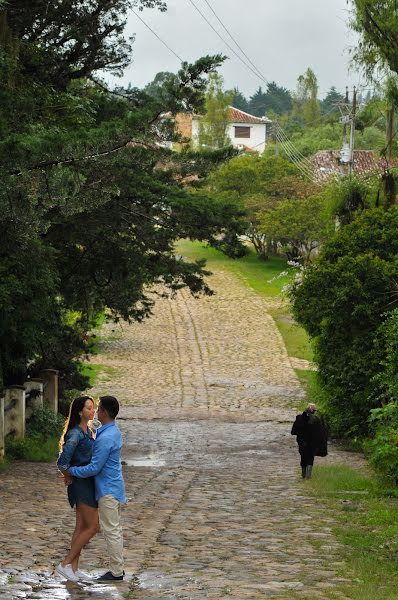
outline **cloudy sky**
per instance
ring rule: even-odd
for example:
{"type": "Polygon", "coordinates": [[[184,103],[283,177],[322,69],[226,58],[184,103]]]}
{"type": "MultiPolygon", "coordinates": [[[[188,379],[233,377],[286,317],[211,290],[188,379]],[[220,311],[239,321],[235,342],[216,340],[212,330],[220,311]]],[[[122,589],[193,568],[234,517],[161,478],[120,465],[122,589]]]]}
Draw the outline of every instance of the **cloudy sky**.
{"type": "MultiPolygon", "coordinates": [[[[249,97],[263,82],[244,65],[220,39],[196,10],[192,2],[202,11],[213,26],[238,54],[239,52],[210,9],[209,4],[222,22],[265,78],[291,89],[295,89],[297,77],[311,66],[318,78],[321,98],[332,85],[343,91],[346,85],[351,87],[359,82],[358,74],[349,71],[349,49],[354,46],[356,39],[348,26],[348,11],[347,0],[206,0],[174,0],[168,0],[168,10],[165,14],[155,10],[146,10],[138,13],[178,56],[191,61],[205,54],[223,53],[230,57],[221,70],[227,88],[237,87],[249,97]]],[[[132,11],[128,19],[126,35],[135,35],[133,63],[126,71],[121,83],[142,87],[160,71],[177,71],[180,62],[146,27],[132,11]]],[[[120,79],[108,79],[109,83],[120,83],[120,79]]]]}

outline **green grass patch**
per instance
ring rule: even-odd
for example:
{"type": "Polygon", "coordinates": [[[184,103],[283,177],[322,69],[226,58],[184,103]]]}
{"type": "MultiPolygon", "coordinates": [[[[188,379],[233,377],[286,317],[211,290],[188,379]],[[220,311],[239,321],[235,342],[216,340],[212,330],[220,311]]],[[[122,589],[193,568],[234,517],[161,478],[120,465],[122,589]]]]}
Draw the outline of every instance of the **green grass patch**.
{"type": "MultiPolygon", "coordinates": [[[[229,258],[220,251],[199,242],[193,242],[186,240],[180,240],[176,247],[176,252],[182,255],[191,261],[205,259],[207,263],[207,268],[211,271],[217,269],[225,270],[235,274],[249,287],[262,297],[274,298],[280,295],[284,286],[291,281],[295,271],[288,267],[286,259],[276,257],[272,257],[267,261],[260,261],[254,250],[250,249],[247,255],[238,259],[229,258]],[[280,275],[286,272],[284,276],[280,275]]],[[[290,313],[287,301],[283,306],[269,310],[284,340],[289,356],[309,360],[313,360],[313,353],[308,336],[303,328],[295,323],[290,313]]]]}
{"type": "Polygon", "coordinates": [[[341,574],[353,582],[337,590],[344,593],[346,598],[354,600],[396,600],[398,581],[398,499],[384,497],[376,481],[365,473],[343,465],[324,466],[316,464],[312,481],[305,482],[306,488],[332,510],[335,520],[333,531],[342,548],[346,566],[341,574]]]}
{"type": "Polygon", "coordinates": [[[294,272],[290,269],[285,276],[279,277],[281,273],[287,271],[288,268],[286,259],[276,257],[272,257],[266,261],[260,261],[257,256],[254,250],[250,249],[248,254],[242,258],[234,259],[228,257],[220,251],[211,247],[203,245],[201,242],[192,242],[188,240],[180,240],[176,246],[176,253],[182,255],[191,261],[205,259],[207,262],[207,267],[210,271],[217,268],[231,272],[237,275],[250,287],[259,294],[263,296],[272,297],[278,296],[285,285],[291,281],[294,272]]]}
{"type": "Polygon", "coordinates": [[[287,303],[280,308],[273,308],[269,310],[270,315],[272,316],[283,338],[289,356],[306,360],[311,362],[313,359],[313,352],[309,337],[304,328],[297,324],[292,317],[287,303]]]}
{"type": "Polygon", "coordinates": [[[114,374],[115,376],[116,369],[112,367],[99,364],[91,363],[80,363],[79,370],[81,374],[88,378],[88,387],[92,387],[97,383],[99,376],[103,381],[110,380],[114,374]]]}
{"type": "Polygon", "coordinates": [[[314,403],[318,405],[318,407],[322,409],[326,404],[326,400],[325,393],[320,384],[318,378],[318,374],[316,371],[300,369],[295,369],[295,372],[301,383],[305,391],[306,396],[303,402],[307,403],[314,403]]]}
{"type": "Polygon", "coordinates": [[[36,462],[51,462],[57,457],[59,449],[59,437],[46,438],[40,435],[31,435],[21,439],[7,438],[5,451],[6,453],[7,459],[16,460],[26,460],[36,462]]]}

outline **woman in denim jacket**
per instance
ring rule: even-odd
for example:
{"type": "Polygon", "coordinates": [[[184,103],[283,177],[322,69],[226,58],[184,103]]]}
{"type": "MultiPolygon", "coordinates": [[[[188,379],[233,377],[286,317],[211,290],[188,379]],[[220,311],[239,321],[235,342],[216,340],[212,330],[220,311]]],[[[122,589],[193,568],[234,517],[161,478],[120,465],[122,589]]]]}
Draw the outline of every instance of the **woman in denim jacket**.
{"type": "MultiPolygon", "coordinates": [[[[60,452],[57,462],[58,469],[63,473],[71,466],[83,466],[90,463],[92,454],[94,439],[93,433],[88,426],[88,422],[94,418],[95,407],[93,399],[89,396],[80,396],[72,402],[69,413],[60,442],[60,452]]],[[[67,485],[67,493],[69,502],[72,508],[76,505],[76,525],[72,538],[72,542],[82,534],[86,535],[89,541],[99,530],[98,507],[95,497],[95,488],[94,477],[84,478],[73,478],[71,483],[67,485]]],[[[56,567],[56,571],[64,577],[70,580],[89,579],[87,575],[78,569],[79,556],[70,562],[68,554],[63,561],[56,567]]]]}

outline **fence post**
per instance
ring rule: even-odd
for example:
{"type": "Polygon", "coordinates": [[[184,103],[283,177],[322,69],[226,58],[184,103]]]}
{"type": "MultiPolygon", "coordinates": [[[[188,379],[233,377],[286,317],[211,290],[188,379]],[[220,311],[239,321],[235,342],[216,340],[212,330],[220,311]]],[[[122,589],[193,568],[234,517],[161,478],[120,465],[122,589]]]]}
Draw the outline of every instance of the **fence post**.
{"type": "Polygon", "coordinates": [[[5,452],[5,433],[4,412],[4,407],[5,399],[4,397],[0,397],[0,459],[4,458],[5,452]]]}
{"type": "Polygon", "coordinates": [[[25,386],[14,385],[5,388],[4,417],[4,432],[6,436],[9,433],[14,433],[16,438],[23,438],[25,435],[25,386]]]}
{"type": "Polygon", "coordinates": [[[58,370],[52,369],[45,369],[40,374],[42,379],[44,379],[43,393],[44,403],[49,409],[58,414],[58,370]]]}
{"type": "Polygon", "coordinates": [[[26,419],[29,420],[35,410],[43,408],[43,387],[44,383],[42,379],[36,378],[32,378],[27,381],[24,384],[26,391],[26,419]]]}

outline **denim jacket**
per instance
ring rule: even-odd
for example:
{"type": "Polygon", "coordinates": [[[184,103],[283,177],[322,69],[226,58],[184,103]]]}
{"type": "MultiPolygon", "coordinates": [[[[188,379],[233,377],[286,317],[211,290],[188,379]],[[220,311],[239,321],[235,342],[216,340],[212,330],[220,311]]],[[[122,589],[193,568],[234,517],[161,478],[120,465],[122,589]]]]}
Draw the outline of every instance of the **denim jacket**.
{"type": "Polygon", "coordinates": [[[88,429],[86,434],[79,426],[75,426],[67,432],[62,450],[60,453],[56,463],[59,470],[63,472],[71,466],[83,466],[90,463],[92,455],[94,440],[93,435],[90,429],[88,429]]]}

